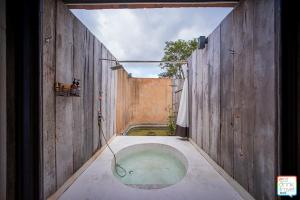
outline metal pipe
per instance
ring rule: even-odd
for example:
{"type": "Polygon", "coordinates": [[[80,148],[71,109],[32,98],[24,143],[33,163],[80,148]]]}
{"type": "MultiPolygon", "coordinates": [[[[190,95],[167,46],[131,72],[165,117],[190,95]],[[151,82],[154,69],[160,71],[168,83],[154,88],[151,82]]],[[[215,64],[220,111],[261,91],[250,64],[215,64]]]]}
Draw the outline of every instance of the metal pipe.
{"type": "Polygon", "coordinates": [[[124,63],[165,63],[180,64],[185,64],[188,62],[186,61],[119,61],[117,62],[124,63]]]}
{"type": "Polygon", "coordinates": [[[113,61],[119,63],[165,63],[180,64],[185,64],[188,62],[186,61],[161,61],[147,60],[149,61],[145,60],[126,60],[120,61],[111,59],[101,58],[103,59],[98,59],[100,60],[113,61]]]}

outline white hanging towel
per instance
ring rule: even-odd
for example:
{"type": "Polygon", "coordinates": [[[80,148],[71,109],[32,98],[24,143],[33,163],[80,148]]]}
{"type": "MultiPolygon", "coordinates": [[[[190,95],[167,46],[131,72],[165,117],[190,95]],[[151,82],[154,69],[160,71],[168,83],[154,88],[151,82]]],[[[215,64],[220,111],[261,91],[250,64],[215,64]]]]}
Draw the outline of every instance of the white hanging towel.
{"type": "Polygon", "coordinates": [[[189,125],[188,100],[188,81],[187,76],[188,78],[187,69],[187,64],[183,65],[182,67],[185,79],[183,85],[180,102],[178,111],[177,120],[176,124],[181,127],[188,127],[189,125]]]}

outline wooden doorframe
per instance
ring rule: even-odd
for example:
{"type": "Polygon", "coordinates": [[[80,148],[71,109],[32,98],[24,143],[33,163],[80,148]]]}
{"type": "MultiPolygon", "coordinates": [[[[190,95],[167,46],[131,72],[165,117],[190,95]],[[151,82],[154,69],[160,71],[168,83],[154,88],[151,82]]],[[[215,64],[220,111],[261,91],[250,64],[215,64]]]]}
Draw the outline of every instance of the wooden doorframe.
{"type": "Polygon", "coordinates": [[[70,9],[126,9],[149,8],[170,8],[191,7],[233,7],[237,4],[239,0],[145,0],[90,0],[62,0],[70,9]]]}

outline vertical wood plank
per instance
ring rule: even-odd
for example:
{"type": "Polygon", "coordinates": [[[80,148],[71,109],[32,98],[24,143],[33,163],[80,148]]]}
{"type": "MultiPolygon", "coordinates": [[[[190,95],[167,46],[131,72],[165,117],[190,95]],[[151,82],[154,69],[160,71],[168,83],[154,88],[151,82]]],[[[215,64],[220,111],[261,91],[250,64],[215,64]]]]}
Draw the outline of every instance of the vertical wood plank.
{"type": "Polygon", "coordinates": [[[253,1],[245,1],[234,10],[234,52],[235,50],[234,59],[234,88],[235,92],[234,114],[234,176],[239,183],[248,191],[252,190],[253,184],[253,136],[255,101],[251,101],[255,97],[253,81],[253,19],[253,1]]]}
{"type": "MultiPolygon", "coordinates": [[[[101,111],[103,118],[101,122],[102,131],[106,138],[109,137],[105,134],[107,134],[107,119],[108,121],[107,114],[107,94],[107,77],[107,62],[106,60],[102,60],[102,96],[101,107],[101,111]]],[[[104,45],[102,45],[102,58],[107,58],[107,51],[104,45]]],[[[102,140],[102,144],[104,144],[104,142],[106,141],[102,140]]]]}
{"type": "Polygon", "coordinates": [[[86,160],[92,155],[93,149],[93,95],[94,90],[93,85],[94,81],[93,68],[94,61],[93,57],[94,45],[94,37],[88,30],[87,32],[87,50],[86,63],[87,61],[86,67],[84,71],[84,90],[83,95],[84,117],[84,133],[86,137],[85,152],[85,160],[86,160]]]}
{"type": "Polygon", "coordinates": [[[201,105],[199,105],[201,101],[199,95],[199,86],[200,88],[199,80],[199,76],[200,68],[199,70],[200,65],[199,64],[200,54],[200,50],[197,49],[196,52],[196,61],[195,68],[196,66],[195,75],[195,112],[196,110],[195,117],[195,143],[200,146],[202,145],[198,143],[201,141],[201,135],[199,133],[199,122],[200,118],[199,111],[200,113],[199,106],[201,105]]]}
{"type": "Polygon", "coordinates": [[[196,61],[195,84],[195,97],[196,103],[195,101],[196,111],[196,117],[195,121],[196,125],[195,127],[196,143],[199,147],[202,147],[202,134],[200,131],[200,130],[202,126],[201,113],[202,95],[201,90],[202,86],[201,83],[202,79],[202,75],[201,70],[202,72],[201,64],[202,54],[202,50],[198,50],[197,48],[196,53],[196,61]]]}
{"type": "MultiPolygon", "coordinates": [[[[257,199],[275,199],[275,192],[276,154],[277,135],[276,124],[276,96],[276,75],[275,52],[271,49],[275,49],[274,18],[274,1],[270,0],[264,1],[251,1],[243,0],[225,19],[222,23],[209,37],[208,46],[203,50],[203,55],[198,55],[199,59],[206,60],[202,70],[191,68],[189,84],[189,90],[192,90],[196,83],[197,87],[195,95],[190,91],[190,99],[195,98],[198,104],[202,100],[201,106],[190,104],[190,110],[198,109],[197,117],[191,116],[194,111],[190,111],[191,127],[193,131],[193,120],[197,119],[198,124],[196,128],[198,145],[201,146],[198,141],[202,137],[202,148],[220,165],[257,199]],[[202,73],[202,78],[199,78],[199,73],[202,73]],[[199,119],[199,113],[204,118],[199,119]],[[196,72],[196,79],[192,74],[196,72]]],[[[191,55],[189,62],[193,61],[191,55]]],[[[197,65],[201,65],[197,60],[197,65]]],[[[191,67],[194,63],[189,63],[191,67]]]]}
{"type": "Polygon", "coordinates": [[[74,70],[73,74],[74,78],[80,79],[81,97],[72,97],[73,117],[73,154],[74,170],[80,169],[85,160],[85,151],[84,147],[86,143],[84,128],[84,111],[83,100],[85,97],[83,96],[85,88],[84,75],[84,70],[86,67],[86,59],[87,55],[86,51],[87,47],[87,39],[86,35],[87,29],[82,25],[80,21],[74,18],[73,22],[74,48],[73,65],[74,70]]]}
{"type": "Polygon", "coordinates": [[[255,109],[254,147],[254,183],[255,187],[254,196],[261,199],[275,199],[275,179],[276,167],[275,148],[277,135],[276,134],[276,104],[275,100],[277,96],[275,86],[275,57],[274,18],[274,0],[268,0],[264,1],[254,0],[254,19],[253,40],[255,41],[253,45],[254,53],[254,75],[255,96],[254,96],[256,104],[255,109]]]}
{"type": "Polygon", "coordinates": [[[221,150],[220,155],[220,164],[229,175],[233,176],[233,114],[234,97],[233,84],[233,58],[234,54],[232,53],[233,47],[233,36],[232,32],[233,24],[233,15],[231,12],[223,21],[221,24],[221,43],[220,64],[221,68],[220,75],[221,88],[220,89],[221,93],[220,94],[221,129],[221,137],[220,146],[221,150]]]}
{"type": "MultiPolygon", "coordinates": [[[[57,187],[61,186],[67,178],[71,176],[73,172],[73,150],[72,137],[73,123],[72,98],[57,96],[56,99],[56,155],[57,181],[57,187]]],[[[72,67],[73,59],[73,16],[61,1],[57,1],[57,9],[56,32],[56,81],[64,83],[71,83],[73,76],[73,65],[72,67]]]]}
{"type": "MultiPolygon", "coordinates": [[[[112,122],[113,124],[112,117],[112,102],[113,104],[112,100],[113,80],[111,67],[116,63],[112,61],[110,61],[109,60],[107,71],[108,80],[107,95],[107,111],[108,119],[107,123],[108,133],[108,137],[109,139],[112,135],[112,122]]],[[[113,58],[109,51],[107,51],[108,57],[110,60],[114,59],[113,58]]]]}
{"type": "Polygon", "coordinates": [[[196,131],[197,125],[197,110],[196,105],[197,101],[196,96],[196,90],[197,86],[196,84],[197,64],[197,50],[193,52],[192,56],[191,75],[191,113],[191,119],[190,117],[191,123],[190,121],[191,127],[190,125],[191,132],[190,130],[191,134],[190,136],[196,143],[196,139],[197,129],[196,131]]]}
{"type": "Polygon", "coordinates": [[[203,49],[204,60],[203,61],[204,65],[203,66],[202,82],[203,86],[202,90],[203,94],[203,118],[203,148],[206,153],[209,153],[209,149],[210,137],[209,122],[210,124],[209,116],[210,118],[209,107],[209,74],[208,55],[209,53],[208,48],[203,49]]]}
{"type": "Polygon", "coordinates": [[[193,65],[192,56],[190,56],[187,61],[188,63],[188,103],[189,109],[188,113],[189,129],[189,133],[188,137],[191,138],[192,138],[192,126],[193,122],[192,117],[192,100],[193,96],[192,95],[192,91],[193,71],[193,65]]]}
{"type": "Polygon", "coordinates": [[[210,123],[209,133],[210,135],[210,155],[216,162],[218,161],[219,143],[219,137],[220,131],[219,127],[220,123],[219,102],[220,103],[219,95],[220,89],[219,91],[220,81],[220,29],[218,26],[215,31],[209,36],[208,53],[209,76],[209,99],[210,119],[209,117],[210,123]]]}
{"type": "MultiPolygon", "coordinates": [[[[112,86],[112,133],[111,138],[115,133],[116,135],[116,102],[117,90],[116,86],[117,88],[117,81],[116,74],[117,76],[117,71],[112,71],[112,79],[113,77],[112,86]]],[[[113,55],[113,59],[116,60],[116,59],[113,55]]],[[[114,66],[117,63],[113,63],[114,66]]]]}
{"type": "Polygon", "coordinates": [[[53,193],[56,189],[56,128],[56,112],[55,108],[56,100],[55,94],[53,89],[53,85],[55,81],[56,61],[55,63],[56,49],[56,39],[55,35],[56,17],[56,1],[48,0],[44,0],[43,31],[43,73],[43,95],[42,93],[43,111],[42,125],[43,135],[43,196],[46,198],[53,193]]]}
{"type": "Polygon", "coordinates": [[[100,149],[99,135],[98,116],[98,111],[100,111],[100,103],[99,98],[101,90],[101,64],[100,66],[101,60],[100,62],[101,54],[101,43],[97,40],[95,38],[94,43],[94,100],[93,98],[94,103],[93,104],[94,106],[93,111],[94,109],[93,122],[93,149],[94,153],[99,147],[100,149]]]}
{"type": "Polygon", "coordinates": [[[203,124],[203,80],[204,56],[204,50],[202,49],[198,51],[197,56],[197,98],[197,140],[197,145],[202,148],[203,148],[203,129],[204,131],[203,124]]]}

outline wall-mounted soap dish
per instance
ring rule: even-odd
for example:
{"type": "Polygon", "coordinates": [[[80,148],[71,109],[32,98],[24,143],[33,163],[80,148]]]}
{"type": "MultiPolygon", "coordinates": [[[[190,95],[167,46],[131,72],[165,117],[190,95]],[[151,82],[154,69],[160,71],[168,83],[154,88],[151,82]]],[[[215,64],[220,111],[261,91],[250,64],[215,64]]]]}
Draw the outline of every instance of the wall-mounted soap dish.
{"type": "Polygon", "coordinates": [[[74,78],[73,83],[71,84],[62,83],[58,82],[55,82],[54,87],[56,94],[56,96],[76,97],[80,97],[80,85],[79,81],[81,80],[74,78]]]}

